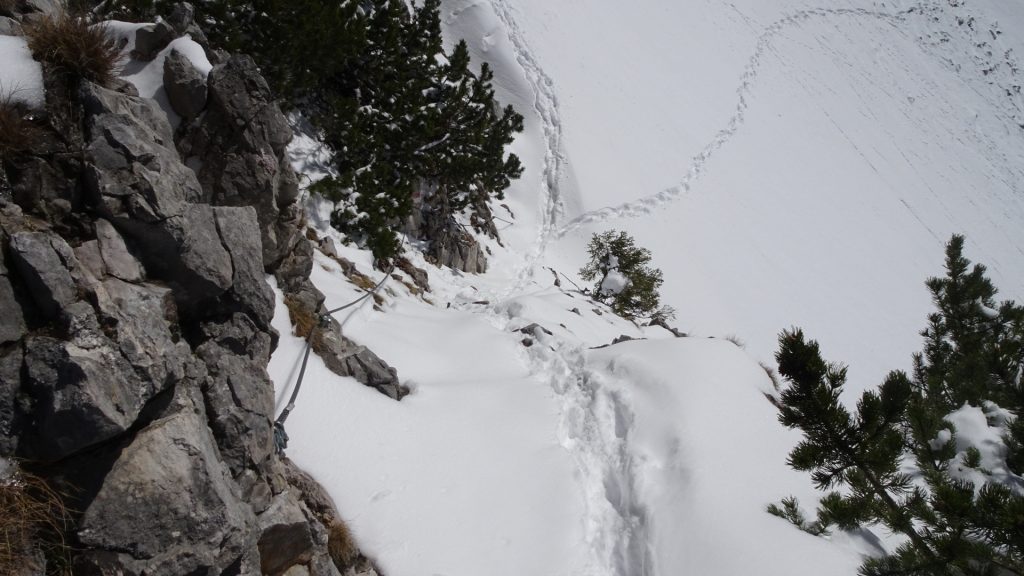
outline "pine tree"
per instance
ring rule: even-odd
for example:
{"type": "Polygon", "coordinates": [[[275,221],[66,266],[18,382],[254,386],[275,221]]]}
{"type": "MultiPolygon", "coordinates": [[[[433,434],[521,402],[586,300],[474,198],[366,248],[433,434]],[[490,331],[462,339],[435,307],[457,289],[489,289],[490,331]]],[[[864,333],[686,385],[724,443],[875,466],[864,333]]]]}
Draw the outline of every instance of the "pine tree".
{"type": "Polygon", "coordinates": [[[491,198],[502,199],[506,188],[523,173],[520,161],[514,154],[505,155],[505,148],[523,128],[523,118],[510,107],[499,110],[492,85],[493,73],[485,62],[477,75],[470,70],[469,50],[464,41],[459,41],[439,68],[436,84],[427,92],[432,96],[428,118],[429,138],[417,152],[421,178],[436,184],[437,192],[427,200],[428,208],[438,213],[441,220],[448,220],[468,208],[475,213],[491,198]]]}
{"type": "Polygon", "coordinates": [[[581,278],[588,281],[595,281],[593,293],[596,298],[609,303],[614,311],[621,316],[632,319],[652,315],[659,309],[660,297],[658,291],[663,282],[662,273],[659,269],[648,267],[652,255],[649,250],[635,245],[634,239],[625,232],[611,230],[600,234],[594,234],[588,246],[589,261],[580,271],[581,278]],[[609,277],[616,273],[626,280],[625,285],[613,290],[607,285],[609,277]]]}
{"type": "Polygon", "coordinates": [[[929,316],[929,325],[922,333],[925,339],[924,351],[914,357],[915,377],[922,387],[922,393],[942,408],[952,409],[966,403],[979,406],[982,400],[993,400],[1000,404],[1021,403],[1021,369],[1024,364],[1021,334],[1024,310],[1010,301],[997,305],[994,299],[997,291],[985,274],[986,268],[979,264],[973,265],[962,255],[964,236],[954,235],[946,248],[946,277],[927,280],[937,311],[929,316]]]}
{"type": "MultiPolygon", "coordinates": [[[[822,360],[817,343],[806,341],[801,330],[790,330],[780,335],[779,371],[788,384],[780,396],[779,419],[785,426],[802,430],[805,439],[790,453],[789,464],[796,469],[810,472],[818,489],[842,488],[823,497],[814,528],[824,530],[833,525],[847,529],[878,522],[909,539],[890,556],[866,560],[860,572],[868,576],[895,574],[932,575],[983,575],[1024,574],[1024,495],[1019,487],[1024,483],[1013,463],[1014,443],[1024,439],[1019,419],[1011,425],[1007,444],[1011,449],[1010,466],[1018,475],[996,475],[981,467],[981,451],[974,446],[959,454],[955,427],[946,417],[964,402],[979,407],[998,397],[1006,408],[1020,414],[1020,308],[1010,301],[993,310],[995,290],[981,266],[973,266],[962,256],[963,238],[955,235],[947,246],[946,277],[928,280],[938,310],[929,317],[929,327],[923,331],[925,351],[915,357],[914,380],[899,371],[890,374],[877,392],[865,391],[852,414],[839,400],[846,377],[846,368],[822,360]],[[969,468],[986,479],[980,486],[964,479],[963,470],[969,468]],[[914,474],[907,474],[905,464],[911,458],[914,474]]],[[[799,518],[795,501],[789,506],[774,506],[772,512],[793,521],[799,518]]]]}
{"type": "MultiPolygon", "coordinates": [[[[474,74],[465,42],[458,42],[449,55],[444,52],[440,19],[440,0],[424,0],[417,6],[401,0],[209,0],[196,4],[196,16],[215,46],[252,55],[285,107],[298,109],[313,125],[333,153],[334,177],[319,182],[313,189],[336,202],[331,223],[350,238],[372,249],[377,259],[388,259],[400,249],[397,231],[413,211],[412,195],[417,188],[438,191],[426,205],[448,223],[465,210],[488,219],[487,200],[499,198],[523,169],[518,158],[505,150],[522,127],[523,118],[510,107],[500,108],[494,95],[492,70],[485,64],[474,74]]],[[[147,19],[170,10],[173,0],[123,0],[102,3],[107,12],[147,19]]]]}

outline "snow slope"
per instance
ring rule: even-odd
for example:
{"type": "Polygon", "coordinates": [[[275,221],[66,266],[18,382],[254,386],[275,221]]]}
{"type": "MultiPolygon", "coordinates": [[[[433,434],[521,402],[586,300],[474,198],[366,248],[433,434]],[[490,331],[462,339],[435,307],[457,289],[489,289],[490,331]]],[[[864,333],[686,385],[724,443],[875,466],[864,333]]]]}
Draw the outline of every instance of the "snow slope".
{"type": "Polygon", "coordinates": [[[941,272],[942,246],[953,232],[966,233],[970,256],[987,264],[1006,297],[1024,297],[1024,234],[1024,132],[1017,125],[1021,102],[1004,94],[1021,83],[1003,55],[1022,41],[1012,38],[1024,15],[1004,3],[892,2],[813,3],[794,1],[608,2],[499,0],[489,3],[454,0],[445,4],[453,34],[476,38],[481,56],[490,57],[503,20],[514,20],[512,48],[523,61],[543,63],[539,92],[554,94],[559,107],[539,107],[554,119],[562,166],[555,191],[566,212],[556,225],[545,261],[568,272],[579,268],[582,245],[592,232],[623,228],[652,250],[666,277],[665,299],[679,310],[682,327],[701,334],[738,334],[759,358],[770,360],[778,330],[796,323],[821,340],[828,355],[849,362],[855,389],[875,385],[888,370],[907,366],[929,307],[924,278],[941,272]],[[992,41],[991,26],[997,18],[1004,33],[992,41]],[[974,31],[955,23],[972,20],[974,31]]]}
{"type": "MultiPolygon", "coordinates": [[[[493,65],[500,97],[526,114],[526,130],[513,146],[527,168],[496,213],[506,219],[502,247],[490,241],[492,272],[475,278],[428,266],[432,292],[421,300],[389,280],[380,310],[366,303],[342,317],[345,333],[395,365],[414,393],[398,404],[348,379],[334,377],[315,357],[289,425],[290,456],[324,482],[364,547],[389,576],[511,574],[620,576],[765,574],[854,575],[862,557],[887,547],[887,533],[836,534],[829,540],[812,537],[763,512],[767,504],[793,494],[809,507],[816,498],[808,479],[783,464],[797,437],[779,426],[765,395],[773,386],[758,361],[771,361],[777,332],[795,323],[819,340],[827,357],[851,363],[849,394],[877,384],[889,369],[907,367],[930,306],[924,278],[941,273],[942,247],[952,232],[967,233],[969,257],[987,264],[1004,297],[1024,298],[1024,134],[1015,51],[1024,50],[1024,9],[996,0],[843,1],[818,4],[801,0],[636,0],[445,0],[441,13],[450,39],[466,37],[476,60],[493,65]],[[664,300],[676,307],[686,338],[625,322],[556,279],[549,267],[574,279],[590,234],[610,228],[627,229],[665,271],[664,300]],[[644,339],[603,347],[620,335],[644,339]],[[746,351],[719,337],[738,334],[746,351]]],[[[290,392],[302,348],[279,301],[275,324],[283,337],[270,367],[282,404],[290,392]]],[[[313,279],[335,307],[359,295],[330,260],[319,255],[313,279]]],[[[369,273],[369,257],[352,247],[342,253],[369,273]]],[[[298,142],[294,162],[303,165],[316,143],[298,142]]],[[[312,219],[321,234],[332,234],[315,205],[312,219]]]]}

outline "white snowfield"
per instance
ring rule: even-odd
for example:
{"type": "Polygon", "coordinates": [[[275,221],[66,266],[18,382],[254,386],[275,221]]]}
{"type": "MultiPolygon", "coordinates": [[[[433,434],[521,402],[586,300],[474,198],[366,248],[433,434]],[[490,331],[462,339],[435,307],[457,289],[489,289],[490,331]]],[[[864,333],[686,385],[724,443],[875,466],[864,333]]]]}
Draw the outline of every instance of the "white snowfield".
{"type": "Polygon", "coordinates": [[[32,109],[40,109],[44,107],[45,99],[41,65],[33,59],[25,39],[21,37],[0,35],[0,102],[7,104],[21,104],[32,109]]]}
{"type": "MultiPolygon", "coordinates": [[[[878,384],[888,370],[908,367],[931,305],[923,280],[942,273],[943,246],[953,232],[967,234],[967,256],[987,265],[1004,298],[1024,299],[1024,109],[1015,54],[1024,56],[1024,5],[1003,0],[834,1],[762,0],[446,0],[441,13],[450,39],[467,38],[475,61],[492,63],[500,97],[526,115],[526,130],[513,146],[527,168],[495,213],[513,223],[502,230],[503,247],[491,241],[490,273],[468,276],[414,262],[430,271],[429,301],[413,296],[397,281],[387,281],[380,311],[369,302],[340,314],[345,333],[392,364],[414,392],[398,404],[352,380],[333,376],[315,356],[288,425],[289,455],[326,485],[362,546],[389,576],[612,576],[855,575],[862,558],[892,544],[886,531],[815,538],[764,512],[766,505],[794,494],[811,513],[817,498],[808,478],[784,465],[800,435],[781,428],[765,395],[773,386],[758,361],[771,364],[778,331],[796,324],[820,342],[827,358],[850,363],[850,395],[878,384]],[[591,233],[614,228],[630,232],[664,272],[663,300],[677,309],[681,339],[658,327],[638,328],[573,290],[591,233]],[[745,350],[722,338],[731,333],[747,343],[745,350]],[[640,339],[603,347],[622,335],[640,339]]],[[[291,391],[304,341],[293,336],[282,302],[274,321],[283,338],[270,366],[282,407],[291,391]]],[[[319,254],[313,277],[333,308],[359,296],[333,261],[319,254]]],[[[961,432],[977,439],[991,435],[980,408],[965,408],[954,417],[961,432]]],[[[377,278],[366,253],[346,246],[343,255],[377,278]]],[[[297,166],[316,143],[301,140],[293,153],[297,166]]]]}

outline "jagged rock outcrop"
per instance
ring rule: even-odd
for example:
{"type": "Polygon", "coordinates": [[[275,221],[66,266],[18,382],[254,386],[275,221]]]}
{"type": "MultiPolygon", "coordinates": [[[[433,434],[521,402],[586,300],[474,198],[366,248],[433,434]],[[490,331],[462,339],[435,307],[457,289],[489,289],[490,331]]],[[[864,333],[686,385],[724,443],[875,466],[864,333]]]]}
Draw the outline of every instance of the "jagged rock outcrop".
{"type": "MultiPolygon", "coordinates": [[[[452,215],[440,210],[432,209],[427,202],[421,200],[405,224],[405,232],[412,237],[425,241],[427,245],[425,256],[437,266],[445,266],[470,273],[484,273],[487,269],[487,259],[484,250],[476,238],[465,229],[452,215]]],[[[498,233],[493,226],[493,222],[490,222],[481,230],[496,238],[498,233]]],[[[420,197],[426,195],[421,192],[420,197]]],[[[476,225],[476,218],[472,224],[476,225]]]]}
{"type": "Polygon", "coordinates": [[[118,459],[82,518],[78,535],[83,545],[103,550],[118,551],[117,558],[90,559],[90,564],[108,570],[118,569],[131,574],[190,574],[199,571],[221,573],[233,564],[246,561],[256,525],[255,515],[242,499],[228,469],[217,457],[216,443],[201,410],[183,409],[152,423],[139,433],[118,459]]]}
{"type": "Polygon", "coordinates": [[[185,119],[190,119],[199,115],[206,108],[207,96],[207,88],[206,79],[203,74],[196,69],[189,59],[176,50],[172,50],[167,56],[164,62],[163,78],[165,90],[170,104],[174,111],[185,119]]]}
{"type": "MultiPolygon", "coordinates": [[[[186,120],[176,134],[162,109],[126,84],[107,86],[49,76],[46,83],[75,88],[48,92],[47,108],[64,112],[40,116],[41,149],[3,159],[4,188],[0,194],[0,457],[16,457],[70,495],[75,524],[67,537],[73,546],[75,574],[168,576],[186,574],[377,574],[365,557],[358,565],[332,557],[330,547],[337,511],[311,511],[303,491],[315,485],[275,451],[273,386],[265,369],[279,337],[271,326],[275,299],[265,274],[274,273],[291,297],[303,299],[314,315],[323,311],[323,297],[309,281],[313,245],[304,237],[295,176],[283,153],[292,133],[251,60],[243,57],[222,58],[207,79],[191,74],[172,53],[164,70],[192,108],[177,110],[186,120]],[[201,154],[202,166],[185,165],[188,154],[201,154]]],[[[345,340],[336,324],[319,337],[338,344],[348,370],[382,391],[399,390],[394,370],[368,351],[345,340]]],[[[144,52],[158,50],[176,36],[195,29],[188,7],[180,7],[164,24],[142,30],[144,52]]],[[[43,0],[19,4],[37,12],[50,9],[43,0]]]]}
{"type": "Polygon", "coordinates": [[[202,116],[190,125],[179,143],[185,158],[194,158],[199,165],[198,175],[206,202],[220,206],[254,206],[258,215],[264,266],[273,270],[301,238],[302,211],[296,201],[298,197],[298,180],[285,155],[285,149],[292,136],[291,129],[252,59],[246,56],[232,56],[212,68],[207,83],[207,107],[202,116]]]}
{"type": "MultiPolygon", "coordinates": [[[[276,278],[285,295],[285,301],[299,334],[310,338],[313,350],[322,357],[327,367],[338,375],[352,377],[394,399],[400,400],[408,391],[400,382],[396,370],[370,350],[344,337],[339,322],[326,315],[325,296],[308,280],[313,264],[314,243],[302,236],[291,253],[286,256],[276,272],[276,278]]],[[[337,259],[347,274],[355,274],[354,265],[341,259],[337,259]]]]}

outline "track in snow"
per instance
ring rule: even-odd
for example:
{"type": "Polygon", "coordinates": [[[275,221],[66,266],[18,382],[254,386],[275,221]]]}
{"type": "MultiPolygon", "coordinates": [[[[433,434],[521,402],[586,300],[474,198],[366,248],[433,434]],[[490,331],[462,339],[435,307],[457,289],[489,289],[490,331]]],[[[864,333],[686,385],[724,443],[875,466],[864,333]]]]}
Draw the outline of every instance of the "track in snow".
{"type": "MultiPolygon", "coordinates": [[[[552,389],[559,395],[563,405],[560,441],[576,461],[586,510],[583,528],[589,554],[581,570],[592,576],[649,576],[655,573],[645,503],[637,486],[633,458],[628,446],[633,414],[628,402],[601,384],[601,377],[585,368],[585,349],[537,330],[538,346],[532,346],[530,354],[534,372],[549,380],[552,389]]],[[[537,264],[551,240],[560,238],[587,224],[618,218],[644,216],[684,195],[703,174],[710,159],[736,134],[745,120],[750,96],[764,57],[780,33],[813,18],[849,17],[868,18],[899,24],[903,15],[862,9],[812,9],[794,13],[773,23],[762,32],[740,80],[735,111],[726,125],[694,159],[684,178],[676,185],[638,200],[586,213],[558,227],[558,221],[562,214],[562,201],[559,188],[562,176],[562,123],[552,81],[533,54],[507,0],[489,0],[492,7],[506,29],[517,60],[535,94],[534,108],[540,118],[546,144],[541,193],[543,210],[541,230],[513,286],[488,309],[497,325],[506,323],[500,316],[501,300],[521,291],[531,280],[537,264]]]]}
{"type": "Polygon", "coordinates": [[[559,189],[564,161],[562,154],[562,124],[557,97],[553,88],[553,82],[540,65],[526,41],[523,31],[515,20],[507,0],[490,0],[493,10],[505,28],[517,61],[522,68],[535,95],[534,108],[541,121],[545,142],[545,154],[542,181],[541,198],[543,209],[541,225],[537,238],[523,267],[518,273],[516,284],[509,289],[509,294],[520,290],[532,279],[536,264],[545,252],[548,242],[554,235],[554,229],[562,213],[562,203],[559,189]]]}
{"type": "MultiPolygon", "coordinates": [[[[755,50],[745,67],[737,93],[737,102],[734,113],[727,123],[692,161],[686,175],[675,185],[640,199],[584,213],[550,232],[554,239],[561,238],[585,225],[617,219],[645,216],[678,199],[690,190],[706,170],[708,163],[715,154],[735,136],[745,121],[750,96],[762,65],[762,60],[780,34],[786,30],[812,19],[839,17],[867,18],[886,21],[894,24],[902,22],[905,12],[893,13],[852,8],[826,9],[822,8],[799,11],[778,20],[766,28],[758,39],[755,50]]],[[[551,237],[544,239],[544,246],[549,241],[551,237]]]]}

